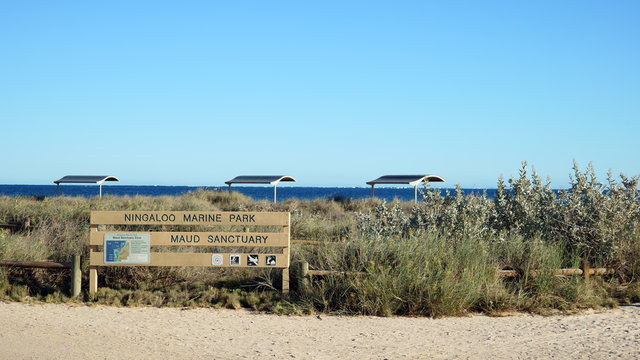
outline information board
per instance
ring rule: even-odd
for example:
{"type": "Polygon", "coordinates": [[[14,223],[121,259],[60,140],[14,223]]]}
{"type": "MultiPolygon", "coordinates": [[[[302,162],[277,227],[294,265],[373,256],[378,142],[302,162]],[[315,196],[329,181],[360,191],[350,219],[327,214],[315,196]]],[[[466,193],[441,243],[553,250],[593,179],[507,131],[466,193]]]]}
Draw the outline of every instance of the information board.
{"type": "Polygon", "coordinates": [[[104,236],[104,264],[150,264],[150,234],[116,234],[106,233],[104,236]]]}

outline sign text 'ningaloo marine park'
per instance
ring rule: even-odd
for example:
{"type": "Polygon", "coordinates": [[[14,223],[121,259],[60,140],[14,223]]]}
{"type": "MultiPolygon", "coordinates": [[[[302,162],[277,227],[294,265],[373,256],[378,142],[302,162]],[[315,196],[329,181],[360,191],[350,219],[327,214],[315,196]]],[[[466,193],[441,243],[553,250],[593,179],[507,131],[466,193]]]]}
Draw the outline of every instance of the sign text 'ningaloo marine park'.
{"type": "Polygon", "coordinates": [[[232,225],[287,225],[284,220],[283,213],[273,212],[266,213],[262,212],[203,212],[177,211],[173,212],[153,211],[122,211],[118,212],[102,211],[94,211],[91,215],[93,221],[103,224],[132,224],[141,225],[145,224],[154,225],[232,225]]]}

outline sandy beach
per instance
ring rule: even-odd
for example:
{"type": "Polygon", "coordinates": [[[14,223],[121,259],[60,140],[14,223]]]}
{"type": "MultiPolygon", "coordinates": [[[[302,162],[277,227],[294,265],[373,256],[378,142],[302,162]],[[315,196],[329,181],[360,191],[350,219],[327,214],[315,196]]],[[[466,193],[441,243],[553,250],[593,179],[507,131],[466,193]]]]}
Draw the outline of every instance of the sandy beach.
{"type": "Polygon", "coordinates": [[[435,319],[430,318],[317,316],[283,316],[255,313],[243,310],[157,308],[123,308],[96,306],[46,304],[0,303],[0,359],[49,359],[72,358],[97,359],[198,359],[202,358],[217,359],[276,358],[281,359],[478,359],[527,359],[531,358],[582,359],[640,358],[640,305],[622,306],[614,310],[595,311],[591,310],[577,315],[544,317],[521,314],[504,317],[489,317],[481,315],[435,319]]]}

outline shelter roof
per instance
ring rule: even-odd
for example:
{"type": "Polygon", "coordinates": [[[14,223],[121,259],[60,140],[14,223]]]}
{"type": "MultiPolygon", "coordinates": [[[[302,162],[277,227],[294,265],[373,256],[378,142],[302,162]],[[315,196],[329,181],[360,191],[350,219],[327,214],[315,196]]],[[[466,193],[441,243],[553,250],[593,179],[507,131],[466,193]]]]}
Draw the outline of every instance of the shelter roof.
{"type": "Polygon", "coordinates": [[[54,181],[55,184],[68,183],[92,183],[101,184],[106,181],[120,181],[117,177],[113,176],[99,175],[68,175],[58,180],[54,181]]]}
{"type": "Polygon", "coordinates": [[[255,184],[268,184],[275,185],[280,182],[294,182],[297,180],[291,176],[283,175],[243,175],[235,177],[231,180],[224,182],[229,185],[238,183],[255,184]]]}
{"type": "Polygon", "coordinates": [[[406,184],[410,185],[415,186],[424,181],[429,182],[444,182],[445,180],[441,177],[437,175],[385,175],[375,180],[367,182],[368,185],[385,184],[406,184]]]}

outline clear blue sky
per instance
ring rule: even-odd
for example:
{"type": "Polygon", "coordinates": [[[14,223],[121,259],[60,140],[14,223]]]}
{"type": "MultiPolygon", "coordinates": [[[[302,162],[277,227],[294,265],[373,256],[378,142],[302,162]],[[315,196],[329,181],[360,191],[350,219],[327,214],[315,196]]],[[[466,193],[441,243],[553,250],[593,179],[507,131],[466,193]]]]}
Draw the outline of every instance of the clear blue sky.
{"type": "Polygon", "coordinates": [[[297,186],[366,186],[364,182],[385,174],[439,174],[447,180],[444,186],[495,187],[498,175],[514,176],[525,159],[544,177],[550,176],[554,187],[566,187],[574,158],[584,168],[592,160],[602,182],[608,169],[628,175],[640,175],[640,1],[575,1],[224,1],[101,1],[3,1],[0,6],[0,184],[48,184],[66,174],[105,174],[118,176],[123,184],[218,185],[239,174],[287,174],[298,178],[297,186]]]}

